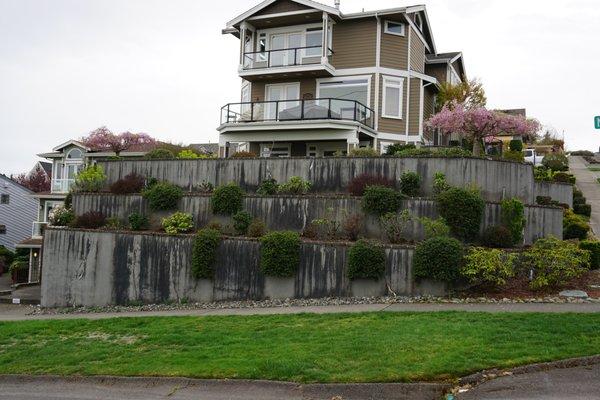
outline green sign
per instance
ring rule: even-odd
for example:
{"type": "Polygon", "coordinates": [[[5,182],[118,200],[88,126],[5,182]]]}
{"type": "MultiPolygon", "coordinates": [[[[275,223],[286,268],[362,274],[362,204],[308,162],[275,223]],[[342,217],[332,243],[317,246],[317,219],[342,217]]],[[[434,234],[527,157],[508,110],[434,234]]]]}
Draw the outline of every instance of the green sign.
{"type": "Polygon", "coordinates": [[[595,129],[600,129],[600,116],[596,116],[594,120],[595,124],[595,129]]]}

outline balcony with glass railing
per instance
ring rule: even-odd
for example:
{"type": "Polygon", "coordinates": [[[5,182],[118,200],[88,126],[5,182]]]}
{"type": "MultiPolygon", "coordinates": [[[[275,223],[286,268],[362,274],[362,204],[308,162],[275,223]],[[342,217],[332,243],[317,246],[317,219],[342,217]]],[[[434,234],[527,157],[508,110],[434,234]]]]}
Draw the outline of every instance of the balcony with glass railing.
{"type": "Polygon", "coordinates": [[[52,179],[51,184],[51,192],[54,193],[67,193],[69,192],[71,187],[74,183],[76,179],[52,179]]]}
{"type": "Polygon", "coordinates": [[[42,237],[43,235],[44,230],[48,224],[47,222],[34,221],[32,227],[32,238],[34,239],[38,239],[42,237]]]}
{"type": "MultiPolygon", "coordinates": [[[[269,68],[314,65],[318,65],[322,63],[323,47],[319,46],[311,46],[277,49],[249,52],[244,52],[242,66],[243,70],[255,70],[269,68]]],[[[327,47],[327,57],[333,56],[333,50],[327,47]]]]}
{"type": "Polygon", "coordinates": [[[374,125],[374,111],[358,101],[337,98],[308,99],[231,103],[221,107],[221,124],[261,122],[302,121],[329,120],[341,120],[357,122],[372,129],[374,125]]]}

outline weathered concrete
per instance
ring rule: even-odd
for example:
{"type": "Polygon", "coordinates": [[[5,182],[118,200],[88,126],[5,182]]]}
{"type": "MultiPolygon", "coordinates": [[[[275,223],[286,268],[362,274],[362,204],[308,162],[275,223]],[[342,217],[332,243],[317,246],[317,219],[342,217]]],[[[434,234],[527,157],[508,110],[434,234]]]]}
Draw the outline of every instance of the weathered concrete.
{"type": "MultiPolygon", "coordinates": [[[[265,222],[268,228],[274,230],[288,229],[301,231],[314,219],[327,218],[341,223],[350,216],[356,214],[363,215],[364,226],[362,234],[368,237],[384,239],[384,235],[377,217],[362,214],[360,198],[352,196],[328,195],[309,195],[305,196],[247,196],[244,200],[244,209],[257,218],[265,222]]],[[[97,194],[74,194],[73,199],[73,208],[78,215],[90,211],[99,211],[108,217],[116,217],[124,221],[133,212],[151,214],[147,203],[141,195],[115,195],[107,193],[97,194]]],[[[526,225],[524,235],[524,244],[530,244],[539,238],[551,235],[562,238],[562,224],[563,214],[562,209],[554,207],[525,206],[526,225]]],[[[179,205],[178,209],[193,215],[196,228],[202,227],[215,218],[210,208],[210,195],[185,195],[179,205]]],[[[414,198],[402,200],[402,209],[408,209],[411,216],[435,218],[439,217],[434,200],[425,198],[414,198]]],[[[480,230],[501,223],[501,206],[497,203],[487,203],[480,230]]],[[[408,226],[406,232],[407,239],[416,241],[424,239],[423,225],[415,218],[408,226]]],[[[155,222],[154,228],[159,229],[161,218],[152,218],[155,222]]],[[[227,224],[230,220],[221,217],[220,220],[227,224]]]]}
{"type": "MultiPolygon", "coordinates": [[[[260,299],[265,298],[265,277],[259,268],[259,241],[243,239],[224,239],[219,247],[212,286],[203,281],[192,278],[191,262],[193,235],[173,236],[158,234],[139,234],[63,229],[47,229],[44,238],[44,269],[42,281],[42,306],[50,307],[79,305],[94,306],[135,302],[155,303],[186,300],[190,301],[260,299]]],[[[352,295],[351,283],[346,274],[347,245],[306,242],[301,245],[300,264],[292,285],[277,288],[277,297],[323,297],[327,296],[348,297],[352,295]]],[[[412,267],[412,257],[413,251],[412,247],[388,246],[386,250],[386,271],[385,278],[391,290],[398,295],[408,295],[413,292],[412,267]]],[[[385,295],[387,288],[383,286],[377,295],[385,295]]]]}
{"type": "Polygon", "coordinates": [[[548,196],[552,198],[552,199],[561,203],[567,204],[572,208],[573,191],[573,187],[571,184],[558,182],[534,181],[534,201],[537,196],[548,196]]]}
{"type": "Polygon", "coordinates": [[[389,157],[365,158],[341,157],[339,158],[272,158],[238,159],[170,160],[141,160],[107,161],[100,162],[106,173],[109,184],[132,172],[173,183],[190,191],[195,191],[204,181],[219,185],[235,182],[248,191],[254,191],[263,180],[271,176],[280,182],[286,181],[293,176],[299,176],[310,181],[313,185],[312,191],[319,193],[342,193],[347,191],[347,186],[353,177],[363,173],[382,175],[398,181],[402,173],[414,170],[422,179],[422,194],[426,196],[432,194],[433,175],[437,172],[444,173],[449,184],[462,187],[474,184],[480,188],[485,199],[491,201],[499,201],[505,198],[517,197],[528,204],[535,204],[535,196],[541,194],[534,184],[532,164],[474,158],[452,158],[418,157],[405,158],[389,157]]]}

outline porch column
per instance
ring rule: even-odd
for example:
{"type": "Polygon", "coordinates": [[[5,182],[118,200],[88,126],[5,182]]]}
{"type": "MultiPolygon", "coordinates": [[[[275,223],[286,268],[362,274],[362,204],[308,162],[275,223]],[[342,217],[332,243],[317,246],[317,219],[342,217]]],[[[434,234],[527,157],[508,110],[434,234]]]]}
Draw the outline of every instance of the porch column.
{"type": "Polygon", "coordinates": [[[329,34],[328,29],[329,31],[329,17],[327,13],[328,12],[323,12],[322,20],[323,18],[322,29],[323,34],[322,37],[322,56],[321,63],[324,64],[328,63],[328,52],[329,34]]]}
{"type": "Polygon", "coordinates": [[[347,149],[348,155],[352,149],[359,147],[359,142],[357,134],[347,138],[347,149]]]}

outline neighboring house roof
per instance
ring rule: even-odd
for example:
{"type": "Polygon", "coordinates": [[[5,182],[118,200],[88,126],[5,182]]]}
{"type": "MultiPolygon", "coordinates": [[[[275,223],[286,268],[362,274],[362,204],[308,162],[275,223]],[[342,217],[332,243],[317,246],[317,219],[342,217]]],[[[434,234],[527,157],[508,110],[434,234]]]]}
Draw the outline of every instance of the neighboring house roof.
{"type": "Polygon", "coordinates": [[[20,184],[9,177],[1,173],[0,174],[0,180],[1,180],[5,181],[4,185],[9,184],[9,183],[13,185],[22,189],[28,193],[26,194],[33,194],[35,193],[26,187],[20,184]]]}
{"type": "Polygon", "coordinates": [[[525,108],[520,108],[518,109],[501,109],[495,110],[506,114],[517,116],[527,117],[525,108]]]}
{"type": "Polygon", "coordinates": [[[426,54],[425,56],[426,60],[426,64],[448,64],[452,65],[453,63],[458,62],[461,70],[456,72],[461,78],[466,77],[466,71],[464,61],[464,57],[462,52],[444,52],[446,53],[426,54]]]}
{"type": "Polygon", "coordinates": [[[38,161],[38,163],[37,163],[45,172],[48,176],[51,176],[52,170],[52,163],[42,161],[38,161]]]}
{"type": "MultiPolygon", "coordinates": [[[[190,144],[189,146],[193,149],[205,154],[218,154],[219,148],[219,143],[199,143],[197,144],[190,144]]],[[[237,152],[239,145],[236,143],[230,143],[230,152],[237,152]]]]}
{"type": "Polygon", "coordinates": [[[81,142],[76,140],[70,140],[68,141],[63,143],[53,148],[52,150],[56,152],[61,150],[66,147],[72,145],[79,147],[89,152],[90,148],[86,146],[81,142]]]}

